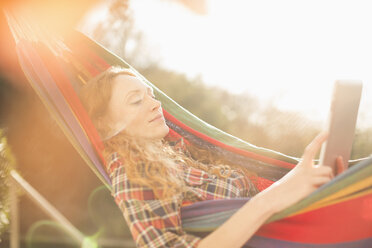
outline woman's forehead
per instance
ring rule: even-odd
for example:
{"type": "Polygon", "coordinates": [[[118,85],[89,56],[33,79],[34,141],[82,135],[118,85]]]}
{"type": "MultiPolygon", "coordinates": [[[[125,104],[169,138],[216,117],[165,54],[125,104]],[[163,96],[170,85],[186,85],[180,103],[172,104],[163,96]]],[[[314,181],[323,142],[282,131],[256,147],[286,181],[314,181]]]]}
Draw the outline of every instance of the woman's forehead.
{"type": "Polygon", "coordinates": [[[115,77],[115,90],[119,90],[122,92],[126,92],[128,93],[132,91],[141,90],[152,91],[154,90],[136,77],[129,75],[122,74],[115,77]]]}

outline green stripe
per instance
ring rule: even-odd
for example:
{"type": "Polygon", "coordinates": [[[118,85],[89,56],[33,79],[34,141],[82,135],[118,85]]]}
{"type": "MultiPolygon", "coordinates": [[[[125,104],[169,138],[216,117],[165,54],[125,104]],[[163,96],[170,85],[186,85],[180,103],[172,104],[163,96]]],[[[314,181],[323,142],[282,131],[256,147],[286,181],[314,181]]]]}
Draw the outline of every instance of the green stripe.
{"type": "MultiPolygon", "coordinates": [[[[319,188],[307,197],[296,204],[274,215],[268,219],[266,223],[272,222],[286,217],[291,214],[307,207],[313,203],[325,198],[339,191],[344,188],[362,180],[372,175],[372,157],[367,160],[363,161],[358,164],[353,166],[343,173],[338,176],[333,180],[331,182],[324,185],[319,188]]],[[[372,180],[371,183],[372,186],[372,180]]]]}

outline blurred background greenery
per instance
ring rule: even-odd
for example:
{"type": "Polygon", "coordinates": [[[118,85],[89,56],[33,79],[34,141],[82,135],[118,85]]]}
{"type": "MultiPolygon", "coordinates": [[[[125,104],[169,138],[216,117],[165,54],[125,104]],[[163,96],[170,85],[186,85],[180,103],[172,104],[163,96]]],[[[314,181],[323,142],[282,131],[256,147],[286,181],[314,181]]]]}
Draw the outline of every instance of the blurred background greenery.
{"type": "MultiPolygon", "coordinates": [[[[5,151],[10,147],[17,161],[17,168],[21,175],[43,195],[83,233],[104,243],[101,247],[132,247],[131,236],[120,212],[113,201],[109,191],[102,187],[101,183],[89,169],[64,136],[37,97],[29,87],[25,78],[17,63],[14,47],[9,31],[6,26],[5,19],[1,17],[1,33],[4,40],[1,49],[4,55],[0,64],[0,184],[0,247],[9,247],[9,203],[7,194],[9,186],[9,171],[13,162],[5,151]]],[[[296,157],[300,157],[305,147],[322,128],[321,122],[310,119],[301,112],[287,111],[278,108],[271,102],[265,102],[256,96],[248,93],[232,93],[224,89],[206,84],[200,76],[191,77],[163,66],[146,48],[149,41],[145,39],[143,34],[134,28],[135,21],[130,8],[130,1],[122,0],[99,2],[108,6],[109,14],[107,18],[92,25],[80,20],[84,12],[88,12],[95,2],[84,1],[79,15],[75,14],[72,19],[66,20],[71,26],[79,22],[81,29],[110,50],[124,59],[176,102],[206,122],[224,131],[255,145],[275,150],[296,157]]],[[[80,247],[69,240],[68,235],[54,222],[45,220],[49,218],[27,198],[21,193],[19,200],[20,208],[22,247],[80,247]]],[[[357,130],[352,153],[352,159],[365,157],[371,154],[372,138],[372,127],[357,130]]],[[[203,1],[178,1],[191,11],[200,14],[204,13],[203,1]]]]}
{"type": "Polygon", "coordinates": [[[1,235],[7,231],[9,227],[9,222],[10,218],[9,207],[10,202],[9,199],[10,175],[10,171],[14,166],[14,159],[12,156],[5,137],[4,132],[1,128],[0,131],[0,244],[1,242],[1,235]]]}
{"type": "MultiPolygon", "coordinates": [[[[321,121],[312,119],[300,111],[284,110],[276,107],[272,101],[264,101],[257,96],[245,91],[241,93],[234,93],[218,86],[212,86],[203,81],[202,75],[191,77],[184,73],[172,70],[162,65],[157,57],[151,51],[151,40],[147,40],[142,31],[137,29],[133,13],[127,1],[113,1],[108,8],[110,14],[105,18],[92,22],[90,18],[80,23],[81,30],[116,54],[123,58],[149,80],[179,104],[203,120],[214,126],[255,145],[279,151],[292,156],[300,157],[305,147],[323,127],[321,121]]],[[[351,159],[365,157],[371,154],[371,138],[372,128],[358,129],[351,159]]],[[[215,68],[217,73],[222,68],[215,68]]],[[[187,41],[185,41],[184,47],[187,47],[187,41]]],[[[293,106],[297,103],[293,101],[293,106]]],[[[105,8],[104,4],[101,8],[105,8]]],[[[206,7],[198,7],[202,9],[206,7]]]]}

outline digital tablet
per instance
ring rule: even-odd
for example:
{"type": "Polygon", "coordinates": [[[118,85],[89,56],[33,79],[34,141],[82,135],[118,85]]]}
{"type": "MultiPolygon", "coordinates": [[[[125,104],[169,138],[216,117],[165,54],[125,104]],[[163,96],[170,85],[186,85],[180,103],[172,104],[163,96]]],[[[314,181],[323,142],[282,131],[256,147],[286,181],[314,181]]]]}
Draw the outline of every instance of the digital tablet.
{"type": "Polygon", "coordinates": [[[347,169],[355,134],[355,130],[358,112],[362,89],[362,81],[340,80],[334,83],[331,105],[325,129],[329,134],[327,141],[323,143],[320,154],[319,164],[324,165],[331,166],[335,174],[336,172],[336,159],[338,156],[342,156],[345,167],[347,169]]]}

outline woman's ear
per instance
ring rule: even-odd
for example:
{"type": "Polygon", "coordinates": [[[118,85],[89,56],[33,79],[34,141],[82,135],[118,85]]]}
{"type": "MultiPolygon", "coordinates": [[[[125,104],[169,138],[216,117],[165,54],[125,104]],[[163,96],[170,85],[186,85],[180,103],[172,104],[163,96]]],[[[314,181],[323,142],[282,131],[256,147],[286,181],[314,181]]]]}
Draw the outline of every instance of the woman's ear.
{"type": "Polygon", "coordinates": [[[121,132],[126,128],[127,124],[127,123],[114,122],[110,117],[106,115],[105,117],[100,117],[97,121],[97,126],[99,127],[98,131],[102,139],[102,140],[106,140],[116,135],[121,132]]]}

